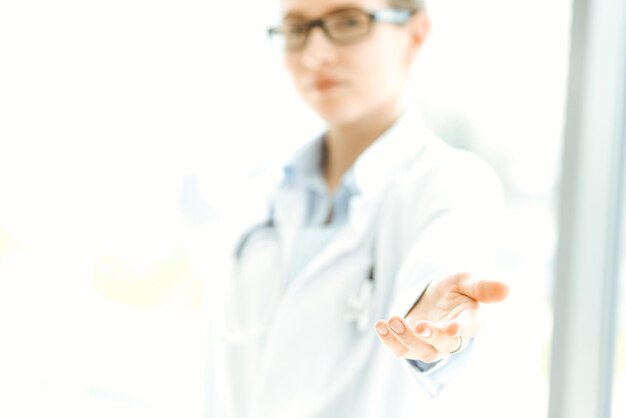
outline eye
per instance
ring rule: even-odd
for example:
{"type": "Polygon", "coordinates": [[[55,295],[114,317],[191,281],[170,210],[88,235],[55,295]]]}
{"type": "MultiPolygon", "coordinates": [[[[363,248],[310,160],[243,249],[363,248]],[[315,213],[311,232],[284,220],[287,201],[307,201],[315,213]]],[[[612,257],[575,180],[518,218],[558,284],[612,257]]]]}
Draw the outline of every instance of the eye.
{"type": "Polygon", "coordinates": [[[306,25],[302,24],[292,23],[288,23],[290,24],[285,24],[282,29],[285,36],[293,37],[297,37],[302,36],[306,33],[306,25]]]}
{"type": "Polygon", "coordinates": [[[358,26],[362,23],[361,20],[354,17],[346,17],[341,19],[338,23],[338,25],[339,25],[346,28],[351,28],[357,26],[358,26]]]}
{"type": "Polygon", "coordinates": [[[367,26],[367,16],[362,14],[352,13],[342,13],[344,14],[333,16],[328,22],[329,26],[334,30],[340,31],[351,32],[355,30],[359,30],[367,26]]]}
{"type": "Polygon", "coordinates": [[[298,20],[290,20],[288,21],[284,21],[281,27],[281,31],[286,35],[298,36],[305,33],[307,29],[306,27],[306,23],[298,20]]]}

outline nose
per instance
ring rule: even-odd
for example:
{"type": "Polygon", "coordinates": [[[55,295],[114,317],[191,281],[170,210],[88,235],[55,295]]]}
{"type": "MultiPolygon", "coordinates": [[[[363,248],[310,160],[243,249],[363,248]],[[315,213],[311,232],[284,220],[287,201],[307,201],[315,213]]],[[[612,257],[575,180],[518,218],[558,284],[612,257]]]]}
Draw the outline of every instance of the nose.
{"type": "Polygon", "coordinates": [[[301,52],[301,56],[302,64],[309,69],[314,70],[324,67],[332,63],[336,58],[336,51],[335,46],[329,38],[326,35],[320,27],[313,27],[308,35],[307,41],[301,52]]]}

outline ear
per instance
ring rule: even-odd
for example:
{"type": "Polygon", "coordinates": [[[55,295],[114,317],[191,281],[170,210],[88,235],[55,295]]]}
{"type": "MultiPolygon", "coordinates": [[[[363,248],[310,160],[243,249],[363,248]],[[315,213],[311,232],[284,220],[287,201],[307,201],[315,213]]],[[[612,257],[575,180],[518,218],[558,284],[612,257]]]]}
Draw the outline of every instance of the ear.
{"type": "Polygon", "coordinates": [[[409,45],[410,50],[409,55],[410,60],[413,60],[429,35],[431,28],[431,22],[426,12],[422,11],[415,14],[408,23],[407,26],[410,38],[409,45]]]}

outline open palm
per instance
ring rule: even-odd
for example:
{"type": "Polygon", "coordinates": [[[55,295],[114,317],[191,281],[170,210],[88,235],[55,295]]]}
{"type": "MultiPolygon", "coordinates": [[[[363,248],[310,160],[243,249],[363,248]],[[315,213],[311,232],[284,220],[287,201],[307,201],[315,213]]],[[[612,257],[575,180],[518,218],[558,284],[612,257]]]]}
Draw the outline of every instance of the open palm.
{"type": "Polygon", "coordinates": [[[386,321],[377,321],[375,327],[381,340],[389,350],[397,356],[429,362],[435,361],[451,353],[462,350],[467,344],[468,340],[478,332],[479,324],[477,313],[481,303],[494,303],[505,299],[508,294],[508,286],[502,282],[486,280],[477,280],[468,273],[460,273],[432,281],[419,300],[404,318],[393,317],[386,321]]]}

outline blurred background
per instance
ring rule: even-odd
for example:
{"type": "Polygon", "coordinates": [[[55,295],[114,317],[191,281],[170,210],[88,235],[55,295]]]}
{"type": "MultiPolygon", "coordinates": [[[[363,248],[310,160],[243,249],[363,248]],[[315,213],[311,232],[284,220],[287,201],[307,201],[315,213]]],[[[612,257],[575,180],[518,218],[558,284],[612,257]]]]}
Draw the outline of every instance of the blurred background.
{"type": "MultiPolygon", "coordinates": [[[[25,0],[0,2],[0,417],[68,416],[115,417],[202,417],[209,402],[212,299],[224,284],[224,253],[218,242],[226,226],[218,216],[231,188],[244,183],[251,174],[278,163],[320,131],[321,123],[298,101],[281,66],[280,54],[268,42],[264,30],[277,20],[277,1],[242,0],[238,2],[115,0],[90,2],[25,0]]],[[[503,182],[508,203],[496,274],[511,284],[511,297],[492,314],[487,306],[482,342],[477,345],[475,360],[434,403],[435,416],[459,416],[461,405],[478,408],[484,417],[523,417],[548,417],[553,284],[558,231],[557,218],[568,68],[571,0],[515,2],[511,0],[433,0],[428,3],[434,30],[417,63],[410,99],[422,109],[433,129],[450,144],[477,152],[493,166],[503,182]]],[[[620,253],[622,267],[613,393],[626,394],[625,242],[620,253]]],[[[613,417],[626,417],[626,397],[614,396],[613,417]]]]}

